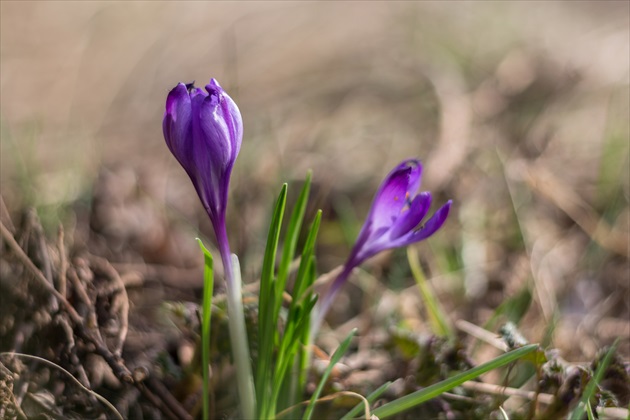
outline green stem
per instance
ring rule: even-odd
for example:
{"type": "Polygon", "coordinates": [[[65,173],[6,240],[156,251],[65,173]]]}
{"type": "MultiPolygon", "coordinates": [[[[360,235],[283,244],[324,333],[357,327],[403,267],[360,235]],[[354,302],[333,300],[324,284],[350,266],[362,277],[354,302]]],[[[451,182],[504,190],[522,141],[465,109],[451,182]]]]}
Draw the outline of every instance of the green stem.
{"type": "Polygon", "coordinates": [[[231,254],[231,263],[233,268],[232,291],[228,285],[228,315],[230,336],[237,377],[237,381],[242,409],[243,418],[254,418],[256,401],[251,361],[242,301],[241,286],[241,272],[238,258],[235,254],[231,254]]]}
{"type": "Polygon", "coordinates": [[[250,419],[255,418],[255,412],[256,401],[251,361],[242,300],[240,264],[236,255],[231,254],[227,237],[227,233],[224,226],[215,226],[215,232],[224,268],[227,288],[228,323],[231,346],[236,370],[238,391],[240,399],[242,417],[250,419]]]}

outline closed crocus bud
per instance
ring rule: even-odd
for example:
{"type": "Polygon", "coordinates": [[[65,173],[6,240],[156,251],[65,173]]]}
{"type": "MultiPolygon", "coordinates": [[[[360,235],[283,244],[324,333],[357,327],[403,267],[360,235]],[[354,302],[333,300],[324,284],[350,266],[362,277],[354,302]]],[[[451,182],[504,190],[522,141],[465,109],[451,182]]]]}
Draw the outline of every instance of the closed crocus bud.
{"type": "Polygon", "coordinates": [[[233,166],[239,152],[242,140],[243,126],[240,112],[236,104],[213,78],[205,87],[205,91],[190,84],[180,83],[168,94],[163,121],[163,131],[167,146],[188,174],[216,230],[219,224],[224,224],[230,177],[233,166]]]}
{"type": "Polygon", "coordinates": [[[225,220],[230,176],[242,142],[243,126],[240,112],[234,101],[229,97],[216,80],[212,79],[205,87],[205,91],[191,84],[187,85],[180,83],[172,90],[167,97],[163,122],[163,131],[167,146],[188,174],[212,222],[223,265],[226,281],[229,330],[237,374],[237,381],[241,403],[241,412],[244,418],[253,418],[255,414],[255,395],[243,307],[240,282],[240,271],[236,256],[231,255],[225,220]]]}
{"type": "Polygon", "coordinates": [[[450,200],[437,211],[433,216],[423,223],[431,205],[432,196],[429,192],[416,193],[420,186],[422,167],[420,160],[410,159],[402,162],[389,173],[382,183],[373,200],[371,208],[354,246],[344,266],[343,270],[320,300],[321,304],[313,329],[316,331],[340,288],[347,280],[353,269],[369,258],[380,252],[388,249],[406,246],[418,242],[431,236],[443,225],[448,215],[451,205],[450,200]]]}

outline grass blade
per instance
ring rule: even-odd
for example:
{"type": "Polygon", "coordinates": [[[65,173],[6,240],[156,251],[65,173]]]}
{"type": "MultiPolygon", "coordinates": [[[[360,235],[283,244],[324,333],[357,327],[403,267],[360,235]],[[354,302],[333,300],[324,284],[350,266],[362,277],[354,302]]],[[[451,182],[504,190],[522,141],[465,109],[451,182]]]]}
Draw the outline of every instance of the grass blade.
{"type": "Polygon", "coordinates": [[[270,283],[274,276],[275,262],[282,222],[285,210],[288,184],[284,183],[276,202],[269,229],[262,267],[260,289],[261,293],[260,297],[259,308],[263,308],[266,303],[266,295],[262,292],[268,292],[270,283]]]}
{"type": "Polygon", "coordinates": [[[278,285],[276,292],[277,303],[278,305],[274,313],[274,319],[278,316],[280,307],[279,305],[282,301],[282,293],[284,292],[289,271],[290,265],[294,257],[300,231],[305,212],[311,185],[311,173],[309,170],[299,197],[294,207],[288,227],[285,236],[283,247],[283,253],[279,268],[277,277],[278,285]]]}
{"type": "MultiPolygon", "coordinates": [[[[302,305],[312,297],[312,291],[309,291],[316,278],[314,256],[315,244],[321,220],[322,211],[319,209],[311,225],[301,256],[300,264],[293,289],[293,299],[290,306],[290,311],[295,310],[295,305],[302,305]]],[[[305,326],[297,338],[302,345],[297,350],[297,354],[294,355],[294,365],[290,377],[286,379],[293,383],[289,384],[292,395],[297,395],[305,388],[308,369],[308,363],[310,359],[310,345],[309,341],[310,322],[312,307],[304,312],[305,326]]],[[[288,398],[292,403],[296,403],[295,398],[288,398]]]]}
{"type": "Polygon", "coordinates": [[[203,290],[202,309],[201,344],[202,354],[202,384],[203,394],[202,398],[203,412],[203,420],[209,419],[210,415],[209,400],[210,391],[209,382],[209,353],[210,339],[211,309],[213,294],[213,287],[214,283],[213,272],[213,258],[211,254],[198,237],[197,240],[204,256],[203,290]]]}
{"type": "MultiPolygon", "coordinates": [[[[389,381],[382,385],[374,391],[367,397],[366,396],[367,401],[371,404],[378,398],[388,389],[392,382],[389,381]]],[[[364,410],[364,402],[360,402],[351,410],[339,420],[349,420],[357,416],[361,410],[364,410]]]]}
{"type": "Polygon", "coordinates": [[[572,420],[578,420],[582,419],[587,409],[591,416],[592,414],[592,410],[590,406],[590,400],[597,390],[597,386],[602,379],[611,361],[616,349],[619,338],[613,344],[606,354],[597,368],[593,376],[586,386],[580,401],[576,408],[571,413],[568,418],[572,420]]]}
{"type": "Polygon", "coordinates": [[[380,418],[385,418],[393,416],[438,396],[447,391],[465,382],[476,378],[489,371],[509,364],[537,350],[538,344],[531,344],[504,354],[490,361],[476,367],[433,385],[405,396],[382,406],[374,410],[372,414],[380,418]]]}
{"type": "Polygon", "coordinates": [[[321,220],[322,212],[319,209],[311,225],[301,256],[301,260],[292,294],[293,298],[293,303],[302,299],[304,291],[311,286],[312,281],[309,282],[308,272],[310,264],[312,264],[312,258],[314,253],[316,240],[321,220]]]}
{"type": "Polygon", "coordinates": [[[315,404],[334,366],[341,358],[345,353],[349,347],[352,339],[356,333],[358,329],[353,329],[344,341],[339,346],[332,356],[330,362],[325,371],[315,391],[310,400],[303,417],[304,420],[310,420],[314,410],[315,404]]]}
{"type": "Polygon", "coordinates": [[[258,411],[259,417],[265,417],[269,399],[264,396],[269,390],[269,375],[273,354],[273,341],[277,326],[273,314],[276,306],[275,299],[276,292],[274,283],[275,263],[281,227],[286,205],[287,189],[287,184],[284,184],[276,201],[271,221],[264,256],[260,283],[258,324],[259,328],[258,339],[258,356],[256,368],[256,392],[259,403],[258,411]]]}
{"type": "Polygon", "coordinates": [[[410,268],[413,276],[419,289],[422,298],[426,306],[428,316],[432,326],[433,331],[436,335],[444,337],[453,337],[454,333],[448,322],[446,317],[440,306],[439,302],[436,298],[427,281],[419,262],[417,252],[414,247],[410,246],[407,249],[407,255],[410,268]]]}

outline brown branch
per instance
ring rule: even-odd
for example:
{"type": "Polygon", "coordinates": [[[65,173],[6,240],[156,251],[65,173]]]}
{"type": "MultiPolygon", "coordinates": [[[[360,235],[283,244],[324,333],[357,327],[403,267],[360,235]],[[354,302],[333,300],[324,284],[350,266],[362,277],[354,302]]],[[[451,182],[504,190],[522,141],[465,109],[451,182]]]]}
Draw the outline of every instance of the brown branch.
{"type": "Polygon", "coordinates": [[[18,259],[22,263],[38,282],[42,287],[57,298],[75,324],[79,324],[83,323],[83,319],[66,299],[65,297],[61,295],[45,277],[39,269],[35,265],[16,241],[9,229],[0,220],[0,233],[2,237],[18,259]]]}
{"type": "Polygon", "coordinates": [[[60,224],[58,230],[58,241],[57,245],[60,258],[60,264],[58,280],[58,285],[57,285],[59,293],[64,297],[66,297],[67,291],[67,276],[68,263],[64,241],[64,232],[63,225],[60,224]]]}
{"type": "MultiPolygon", "coordinates": [[[[87,292],[79,276],[75,267],[70,267],[67,273],[68,277],[72,284],[73,288],[73,292],[77,299],[86,307],[87,311],[87,315],[84,314],[86,318],[88,326],[95,329],[98,324],[96,314],[94,308],[87,292]]],[[[85,325],[85,320],[81,323],[85,325]]]]}
{"type": "Polygon", "coordinates": [[[8,229],[11,233],[15,232],[15,227],[13,221],[12,221],[8,210],[4,202],[2,195],[0,193],[0,222],[4,224],[8,229]]]}
{"type": "Polygon", "coordinates": [[[99,274],[103,274],[108,277],[110,282],[113,283],[113,287],[108,287],[105,293],[112,295],[117,295],[117,299],[113,299],[112,308],[112,312],[117,312],[120,322],[120,326],[118,334],[117,341],[114,352],[117,356],[121,355],[123,346],[128,332],[128,324],[129,302],[127,292],[124,284],[119,274],[107,260],[102,258],[90,255],[88,260],[93,271],[98,270],[99,274]]]}
{"type": "Polygon", "coordinates": [[[181,405],[160,381],[156,380],[153,376],[149,376],[145,382],[157,396],[161,398],[162,402],[175,414],[176,418],[187,420],[193,420],[193,418],[181,405]]]}
{"type": "Polygon", "coordinates": [[[69,359],[72,364],[77,371],[77,378],[86,388],[90,389],[92,388],[84,368],[78,361],[78,357],[76,354],[76,347],[74,337],[74,331],[70,325],[66,317],[62,316],[59,314],[55,317],[57,324],[61,327],[65,334],[67,342],[67,347],[70,354],[69,359]]]}

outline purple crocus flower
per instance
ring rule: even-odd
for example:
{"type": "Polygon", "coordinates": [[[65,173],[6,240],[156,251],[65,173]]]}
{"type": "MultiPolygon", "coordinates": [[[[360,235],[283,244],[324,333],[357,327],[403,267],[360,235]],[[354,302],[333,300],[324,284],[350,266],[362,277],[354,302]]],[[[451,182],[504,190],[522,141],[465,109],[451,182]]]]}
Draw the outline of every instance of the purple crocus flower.
{"type": "Polygon", "coordinates": [[[230,176],[242,142],[243,126],[240,112],[236,104],[226,93],[215,79],[211,79],[210,83],[205,86],[205,92],[191,84],[180,83],[172,90],[167,97],[163,122],[163,131],[167,146],[188,174],[207,213],[213,226],[226,277],[229,331],[235,363],[237,367],[237,380],[242,408],[242,413],[245,418],[253,418],[255,411],[255,396],[252,378],[249,352],[240,285],[240,277],[233,264],[226,228],[225,220],[230,176]]]}
{"type": "Polygon", "coordinates": [[[381,185],[373,200],[371,208],[354,246],[341,272],[320,300],[321,304],[312,328],[312,333],[316,332],[336,295],[348,278],[353,269],[369,258],[384,250],[405,246],[418,242],[431,236],[443,225],[448,215],[451,205],[450,200],[425,222],[421,223],[428,213],[432,199],[430,192],[423,192],[417,193],[421,180],[422,166],[420,160],[410,159],[402,162],[389,173],[381,185]]]}
{"type": "Polygon", "coordinates": [[[240,112],[234,101],[229,97],[216,80],[212,79],[205,87],[205,91],[190,84],[179,83],[168,95],[163,121],[163,131],[167,146],[188,174],[211,220],[219,241],[219,237],[225,229],[225,216],[230,176],[242,142],[243,126],[240,112]]]}

